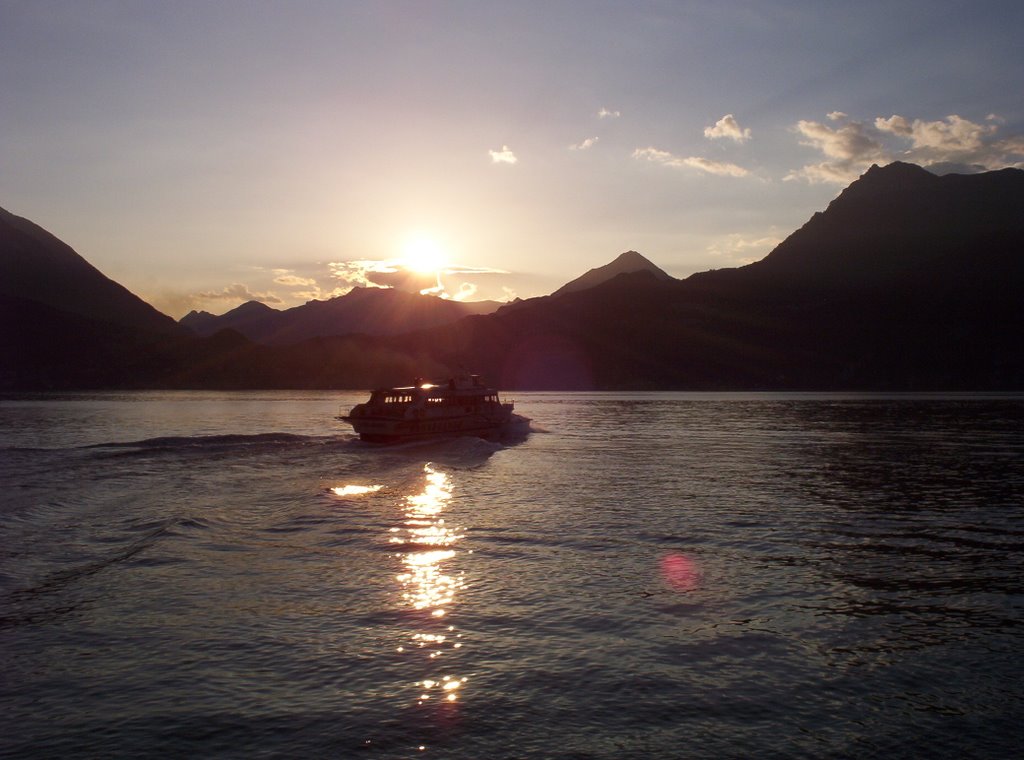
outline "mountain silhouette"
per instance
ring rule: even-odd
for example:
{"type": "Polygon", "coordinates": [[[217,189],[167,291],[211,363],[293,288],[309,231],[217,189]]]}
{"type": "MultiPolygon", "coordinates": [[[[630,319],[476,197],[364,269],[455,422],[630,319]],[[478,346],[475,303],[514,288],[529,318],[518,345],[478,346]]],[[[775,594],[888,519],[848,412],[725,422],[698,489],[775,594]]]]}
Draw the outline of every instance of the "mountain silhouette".
{"type": "Polygon", "coordinates": [[[0,295],[41,303],[61,311],[127,328],[169,335],[179,335],[185,332],[173,319],[161,313],[119,284],[106,277],[65,243],[34,223],[0,208],[0,295]]]}
{"type": "Polygon", "coordinates": [[[935,175],[910,164],[873,167],[759,262],[742,267],[696,274],[682,281],[656,279],[643,272],[621,275],[586,290],[533,299],[502,310],[488,321],[462,321],[446,334],[422,334],[402,347],[408,352],[415,343],[447,347],[438,358],[449,364],[468,361],[509,388],[850,389],[930,390],[1019,388],[1024,386],[1024,356],[1017,346],[1024,323],[1020,307],[1024,283],[1024,170],[1009,169],[976,175],[935,175]]]}
{"type": "Polygon", "coordinates": [[[695,276],[704,279],[743,278],[760,288],[812,288],[829,292],[943,284],[960,287],[969,282],[1018,278],[1024,262],[1020,243],[1024,230],[1024,217],[1020,204],[1024,171],[1009,169],[973,175],[936,176],[915,165],[897,162],[884,167],[873,166],[820,212],[782,242],[764,259],[736,270],[720,270],[695,276]]]}
{"type": "MultiPolygon", "coordinates": [[[[404,300],[398,291],[366,290],[282,312],[248,304],[220,318],[195,314],[189,321],[237,319],[238,329],[223,329],[210,337],[175,337],[65,310],[36,298],[0,295],[0,319],[16,328],[3,334],[0,349],[0,386],[11,388],[92,387],[245,388],[362,388],[409,382],[413,376],[440,377],[466,366],[506,389],[883,390],[1019,390],[1024,388],[1024,353],[1020,352],[1024,277],[1024,170],[1009,169],[975,175],[934,175],[909,163],[871,168],[760,261],[743,267],[699,273],[679,281],[643,265],[631,272],[613,262],[571,282],[585,285],[509,305],[492,314],[450,319],[449,302],[404,300]],[[256,343],[241,332],[259,320],[293,312],[299,315],[256,343]],[[405,305],[422,311],[410,321],[396,315],[405,305]],[[348,334],[323,333],[325,323],[348,334]]],[[[640,260],[626,253],[625,265],[640,260]]]]}
{"type": "Polygon", "coordinates": [[[249,301],[221,315],[215,315],[205,311],[193,310],[180,319],[179,323],[198,335],[204,336],[211,335],[224,329],[235,330],[244,334],[250,324],[259,324],[265,320],[272,320],[281,313],[261,302],[249,301]]]}
{"type": "Polygon", "coordinates": [[[628,251],[621,254],[611,262],[603,266],[591,269],[579,277],[567,283],[551,294],[557,296],[565,293],[574,292],[591,288],[614,278],[620,275],[643,271],[651,273],[655,278],[662,280],[673,279],[669,275],[636,251],[628,251]]]}
{"type": "Polygon", "coordinates": [[[248,302],[220,316],[194,311],[182,318],[181,323],[203,337],[224,329],[235,330],[255,342],[276,345],[284,345],[319,337],[358,333],[375,336],[392,335],[450,323],[469,315],[493,312],[503,304],[496,302],[462,302],[388,288],[357,288],[344,295],[326,300],[312,300],[303,305],[284,310],[276,310],[257,302],[248,302]]]}

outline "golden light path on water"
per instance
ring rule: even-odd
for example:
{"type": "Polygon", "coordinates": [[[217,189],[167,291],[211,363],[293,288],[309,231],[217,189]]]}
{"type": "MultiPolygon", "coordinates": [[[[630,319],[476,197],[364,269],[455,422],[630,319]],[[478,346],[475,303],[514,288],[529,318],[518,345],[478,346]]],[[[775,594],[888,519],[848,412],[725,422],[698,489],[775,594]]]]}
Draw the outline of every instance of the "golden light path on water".
{"type": "Polygon", "coordinates": [[[332,488],[332,492],[339,496],[347,496],[362,495],[375,492],[380,490],[384,487],[381,485],[363,486],[357,485],[344,485],[346,486],[332,488]]]}
{"type": "MultiPolygon", "coordinates": [[[[451,477],[429,463],[423,466],[424,484],[421,491],[407,496],[401,501],[402,517],[400,524],[389,529],[388,542],[399,550],[391,556],[400,563],[401,571],[394,578],[398,585],[399,604],[408,611],[414,627],[407,632],[408,644],[397,646],[397,652],[405,656],[422,657],[421,680],[411,683],[416,705],[444,705],[445,712],[456,708],[468,679],[450,671],[445,665],[444,654],[462,648],[461,637],[448,617],[460,591],[466,587],[465,572],[452,573],[447,564],[457,556],[455,545],[465,537],[462,529],[448,525],[443,515],[451,500],[453,486],[451,477]]],[[[330,489],[335,495],[348,497],[372,494],[382,490],[385,486],[348,484],[330,489]]],[[[428,749],[424,743],[415,748],[421,751],[428,749]]]]}
{"type": "MultiPolygon", "coordinates": [[[[394,556],[402,561],[403,571],[396,576],[402,601],[411,610],[428,616],[421,627],[410,634],[410,649],[425,652],[430,662],[442,658],[448,648],[457,649],[462,645],[453,625],[444,625],[444,619],[455,602],[457,594],[465,585],[464,573],[453,575],[446,572],[445,564],[456,556],[453,546],[464,537],[460,530],[449,526],[442,515],[452,496],[452,484],[449,476],[428,464],[423,467],[426,481],[422,491],[406,497],[403,526],[391,528],[390,542],[405,549],[394,556]]],[[[443,665],[439,663],[437,673],[416,683],[419,688],[418,704],[438,698],[454,703],[467,679],[444,671],[443,665]]],[[[405,653],[406,647],[400,646],[397,651],[405,653]]]]}

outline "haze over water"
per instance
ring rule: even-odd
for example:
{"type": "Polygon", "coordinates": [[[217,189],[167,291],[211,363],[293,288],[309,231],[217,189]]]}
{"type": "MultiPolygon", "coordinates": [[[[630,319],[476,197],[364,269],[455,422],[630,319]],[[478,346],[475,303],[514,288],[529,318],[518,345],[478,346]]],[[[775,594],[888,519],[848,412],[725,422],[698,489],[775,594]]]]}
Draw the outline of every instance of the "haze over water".
{"type": "Polygon", "coordinates": [[[195,392],[4,397],[0,402],[0,704],[0,753],[11,757],[96,756],[550,758],[733,757],[1010,757],[1024,747],[1024,396],[850,396],[819,394],[514,394],[518,412],[534,419],[534,431],[523,440],[495,443],[466,439],[384,448],[363,444],[332,417],[363,394],[195,392]]]}

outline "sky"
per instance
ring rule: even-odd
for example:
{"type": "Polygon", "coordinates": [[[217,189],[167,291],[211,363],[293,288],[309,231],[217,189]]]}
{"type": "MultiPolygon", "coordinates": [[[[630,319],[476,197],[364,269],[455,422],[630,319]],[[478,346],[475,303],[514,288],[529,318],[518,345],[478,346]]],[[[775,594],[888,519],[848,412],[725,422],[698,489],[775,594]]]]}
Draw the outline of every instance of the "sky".
{"type": "Polygon", "coordinates": [[[541,2],[413,2],[322,0],[193,2],[0,0],[0,206],[51,231],[108,276],[176,319],[194,308],[220,314],[250,299],[280,309],[343,294],[355,286],[393,286],[467,300],[527,298],[545,293],[628,250],[638,251],[675,277],[759,260],[874,163],[908,160],[945,174],[1024,166],[1024,2],[975,0],[679,2],[548,0],[541,2]]]}

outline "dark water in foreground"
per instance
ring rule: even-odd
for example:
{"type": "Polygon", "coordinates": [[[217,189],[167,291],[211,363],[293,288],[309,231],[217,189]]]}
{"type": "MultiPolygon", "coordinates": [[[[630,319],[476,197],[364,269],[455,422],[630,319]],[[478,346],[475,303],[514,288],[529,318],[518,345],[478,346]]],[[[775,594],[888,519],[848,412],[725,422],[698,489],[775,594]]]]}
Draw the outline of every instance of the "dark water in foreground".
{"type": "Polygon", "coordinates": [[[386,449],[361,444],[330,418],[357,395],[148,393],[6,398],[0,404],[0,752],[15,757],[379,757],[383,758],[1010,757],[1024,752],[1024,398],[705,395],[520,394],[517,409],[535,420],[527,439],[499,444],[467,439],[386,449]]]}

